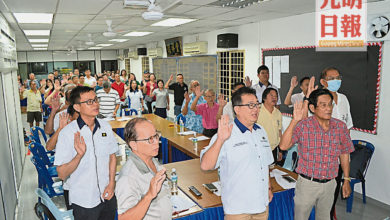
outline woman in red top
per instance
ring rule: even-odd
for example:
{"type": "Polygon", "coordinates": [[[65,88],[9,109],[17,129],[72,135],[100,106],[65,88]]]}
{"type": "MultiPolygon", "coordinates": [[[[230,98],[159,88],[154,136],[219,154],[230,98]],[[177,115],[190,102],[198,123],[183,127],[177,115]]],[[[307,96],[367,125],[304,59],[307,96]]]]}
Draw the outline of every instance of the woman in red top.
{"type": "Polygon", "coordinates": [[[154,74],[150,74],[150,81],[148,82],[143,81],[143,85],[145,85],[143,89],[143,91],[145,95],[145,100],[147,105],[148,111],[150,114],[153,113],[152,105],[153,104],[151,103],[155,101],[155,97],[152,93],[155,88],[157,88],[156,78],[154,74]]]}

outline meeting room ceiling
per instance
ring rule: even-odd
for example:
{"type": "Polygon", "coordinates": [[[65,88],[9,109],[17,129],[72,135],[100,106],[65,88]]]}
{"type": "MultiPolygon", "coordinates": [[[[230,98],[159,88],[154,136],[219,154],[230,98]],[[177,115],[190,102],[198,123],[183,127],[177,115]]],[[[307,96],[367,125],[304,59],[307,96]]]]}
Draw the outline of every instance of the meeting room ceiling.
{"type": "MultiPolygon", "coordinates": [[[[48,50],[66,50],[72,47],[77,48],[89,48],[84,43],[89,40],[88,34],[91,34],[92,41],[96,44],[114,44],[110,46],[103,47],[103,49],[125,49],[173,37],[201,33],[255,22],[306,13],[315,11],[315,0],[260,0],[259,2],[251,1],[253,4],[244,8],[232,7],[221,4],[222,0],[155,0],[165,8],[163,20],[167,18],[187,18],[196,19],[195,21],[175,27],[164,27],[150,26],[157,21],[145,21],[141,15],[147,9],[137,9],[125,8],[122,0],[1,0],[0,7],[2,13],[11,25],[15,31],[18,51],[34,50],[23,30],[51,29],[48,45],[48,50]],[[18,24],[13,13],[53,13],[53,20],[51,24],[18,24]],[[106,20],[112,20],[112,30],[117,33],[116,39],[129,39],[124,42],[112,42],[101,34],[107,30],[106,20]],[[142,37],[127,37],[123,35],[133,31],[148,32],[154,32],[142,37]]],[[[239,2],[244,0],[231,0],[239,2]]],[[[41,37],[28,37],[31,38],[43,38],[41,37]]]]}

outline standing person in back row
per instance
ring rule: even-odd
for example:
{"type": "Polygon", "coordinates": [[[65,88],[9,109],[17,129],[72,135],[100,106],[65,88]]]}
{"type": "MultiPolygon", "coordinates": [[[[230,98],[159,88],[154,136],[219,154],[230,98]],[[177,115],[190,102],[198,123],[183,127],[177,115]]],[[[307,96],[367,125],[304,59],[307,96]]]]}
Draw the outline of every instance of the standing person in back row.
{"type": "Polygon", "coordinates": [[[34,120],[36,122],[36,126],[39,126],[40,122],[41,120],[42,122],[42,99],[40,91],[37,89],[37,85],[36,81],[31,81],[30,84],[30,88],[29,90],[25,90],[23,86],[21,87],[20,94],[20,98],[21,100],[27,98],[27,122],[29,123],[30,127],[33,127],[34,120]]]}
{"type": "Polygon", "coordinates": [[[202,170],[210,170],[219,169],[221,185],[221,197],[226,220],[247,219],[268,220],[268,205],[273,196],[270,184],[269,173],[269,167],[273,162],[273,158],[271,150],[265,130],[256,123],[258,117],[260,104],[257,99],[255,90],[247,87],[243,87],[234,93],[232,99],[233,106],[236,117],[233,123],[229,125],[229,119],[227,115],[223,115],[219,122],[218,134],[211,139],[209,146],[202,150],[200,156],[202,170]]]}
{"type": "Polygon", "coordinates": [[[165,85],[165,88],[174,91],[174,100],[175,104],[174,109],[174,115],[177,116],[181,113],[181,109],[184,99],[184,95],[187,91],[188,93],[188,86],[184,83],[184,79],[183,75],[179,73],[176,77],[176,83],[174,83],[170,84],[170,83],[173,79],[173,75],[171,75],[169,79],[165,85]]]}
{"type": "Polygon", "coordinates": [[[281,100],[279,94],[278,88],[274,85],[269,82],[269,70],[267,66],[263,65],[261,65],[257,70],[257,75],[259,79],[259,81],[257,84],[253,85],[252,84],[252,80],[248,77],[245,78],[245,83],[247,87],[251,87],[256,90],[256,95],[260,104],[262,101],[262,95],[265,89],[271,87],[277,90],[278,96],[277,108],[279,109],[280,108],[281,100]]]}
{"type": "Polygon", "coordinates": [[[339,160],[344,174],[344,183],[342,189],[344,199],[349,196],[351,192],[349,173],[350,168],[349,159],[350,154],[354,149],[346,124],[339,120],[332,117],[333,101],[333,95],[326,89],[319,89],[312,91],[308,91],[309,98],[304,100],[304,104],[301,102],[295,104],[294,109],[293,118],[283,135],[280,142],[280,149],[287,150],[294,144],[298,143],[298,164],[296,171],[299,175],[296,185],[294,201],[295,205],[294,220],[307,220],[314,205],[315,207],[315,220],[328,220],[334,198],[336,183],[335,178],[338,176],[339,160]],[[309,110],[315,115],[304,119],[305,114],[304,108],[308,105],[309,110]]]}
{"type": "Polygon", "coordinates": [[[116,160],[115,152],[118,152],[118,146],[111,127],[108,122],[95,118],[99,113],[99,101],[92,87],[80,86],[72,90],[70,99],[72,107],[81,115],[76,119],[63,128],[59,134],[56,149],[54,165],[57,166],[58,177],[66,181],[69,191],[69,200],[72,205],[74,218],[76,220],[99,220],[114,219],[116,214],[117,204],[116,198],[114,194],[115,186],[116,160]]]}

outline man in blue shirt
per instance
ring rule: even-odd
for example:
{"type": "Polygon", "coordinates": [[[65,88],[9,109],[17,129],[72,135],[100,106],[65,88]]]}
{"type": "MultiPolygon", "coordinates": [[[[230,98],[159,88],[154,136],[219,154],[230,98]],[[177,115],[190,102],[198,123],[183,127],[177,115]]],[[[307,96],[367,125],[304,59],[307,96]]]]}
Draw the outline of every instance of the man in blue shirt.
{"type": "Polygon", "coordinates": [[[255,124],[258,117],[260,104],[257,99],[255,90],[247,87],[243,87],[235,92],[232,98],[233,107],[236,117],[233,123],[229,124],[229,117],[224,114],[218,123],[219,128],[217,135],[214,135],[208,147],[201,151],[201,169],[206,170],[219,169],[220,173],[220,179],[222,187],[221,196],[225,215],[225,219],[268,219],[268,205],[271,200],[273,195],[270,187],[269,174],[269,165],[273,163],[273,158],[272,153],[265,130],[260,126],[255,124]]]}

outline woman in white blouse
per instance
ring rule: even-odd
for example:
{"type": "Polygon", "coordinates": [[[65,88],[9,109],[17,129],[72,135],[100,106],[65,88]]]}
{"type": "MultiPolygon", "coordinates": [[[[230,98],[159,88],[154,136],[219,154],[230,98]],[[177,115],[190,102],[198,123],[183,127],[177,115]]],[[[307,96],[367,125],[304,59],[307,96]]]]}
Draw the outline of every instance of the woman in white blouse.
{"type": "Polygon", "coordinates": [[[130,83],[130,88],[126,93],[126,98],[129,103],[128,104],[130,105],[128,105],[130,109],[140,110],[140,108],[143,112],[144,108],[144,104],[142,92],[138,89],[138,86],[135,80],[132,80],[130,83]]]}
{"type": "Polygon", "coordinates": [[[160,79],[157,82],[157,88],[153,90],[153,92],[152,94],[156,96],[156,99],[155,110],[154,114],[159,116],[163,118],[167,118],[167,110],[169,110],[169,97],[167,89],[164,88],[164,81],[160,79]]]}

